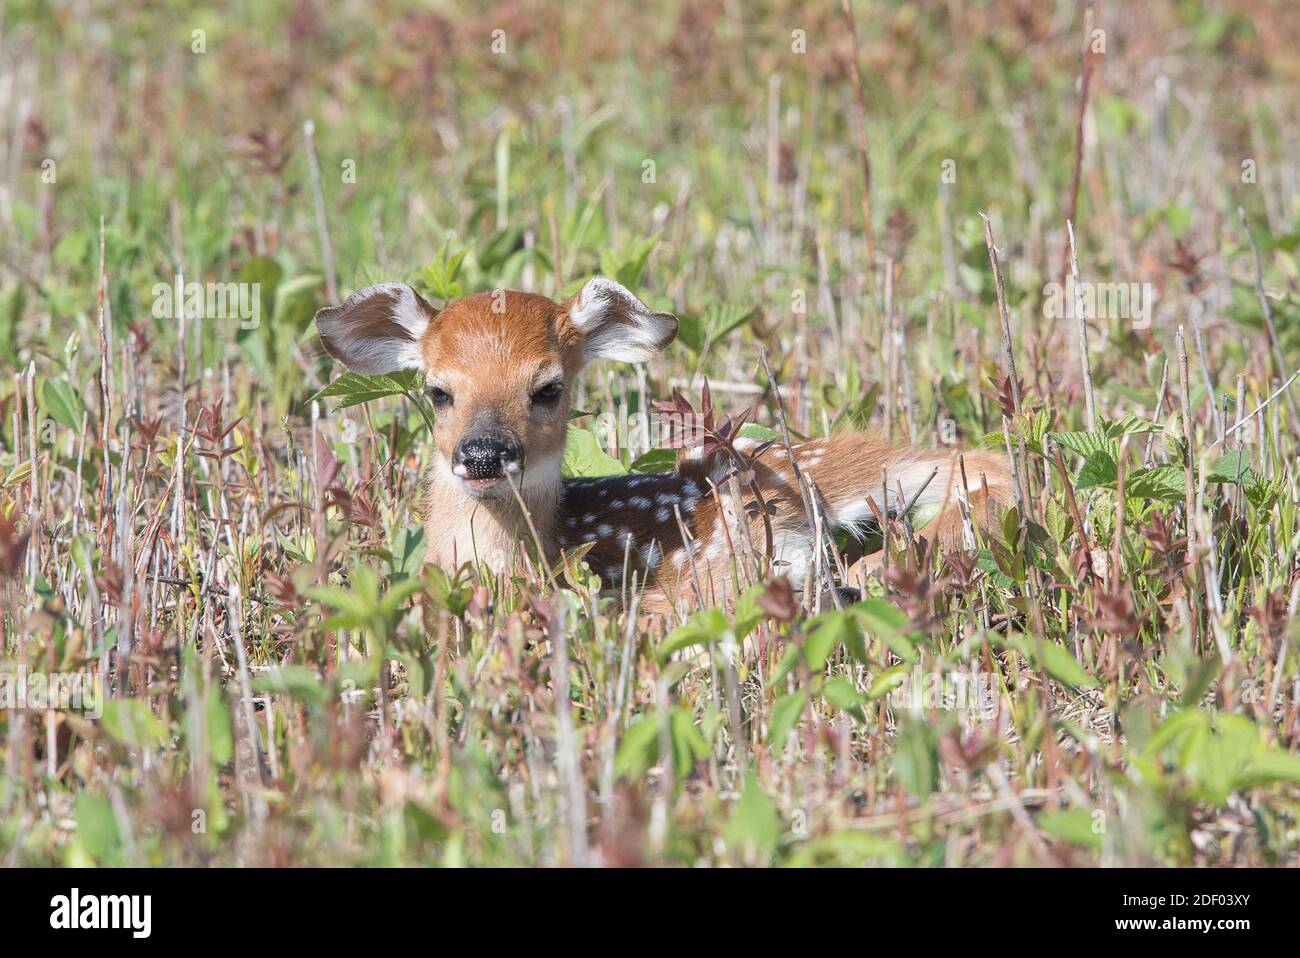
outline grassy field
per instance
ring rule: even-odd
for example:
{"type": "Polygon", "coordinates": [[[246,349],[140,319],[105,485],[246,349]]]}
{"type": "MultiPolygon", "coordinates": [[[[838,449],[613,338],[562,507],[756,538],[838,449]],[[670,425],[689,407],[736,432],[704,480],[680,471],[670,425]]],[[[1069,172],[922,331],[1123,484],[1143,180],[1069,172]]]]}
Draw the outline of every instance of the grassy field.
{"type": "MultiPolygon", "coordinates": [[[[1299,389],[1300,337],[1300,11],[1288,0],[853,2],[856,39],[840,3],[667,3],[155,2],[0,0],[0,863],[288,865],[1300,865],[1299,389]],[[903,443],[1001,449],[1014,462],[1019,502],[973,552],[939,554],[925,543],[924,515],[890,523],[867,546],[891,545],[886,569],[842,608],[816,587],[792,596],[775,568],[723,601],[647,617],[575,565],[507,580],[427,566],[413,509],[426,424],[408,397],[317,396],[341,374],[315,340],[314,311],[375,280],[407,280],[434,302],[504,286],[564,297],[599,270],[681,317],[680,340],[645,370],[603,361],[584,374],[565,463],[570,475],[671,467],[645,434],[599,428],[622,411],[633,423],[674,389],[771,429],[780,422],[763,349],[797,438],[860,427],[903,443]],[[69,675],[84,682],[81,702],[52,703],[37,690],[69,675]],[[1077,287],[1093,298],[1081,321],[1068,306],[1077,287]]],[[[854,542],[840,542],[836,579],[858,583],[854,542]]]]}

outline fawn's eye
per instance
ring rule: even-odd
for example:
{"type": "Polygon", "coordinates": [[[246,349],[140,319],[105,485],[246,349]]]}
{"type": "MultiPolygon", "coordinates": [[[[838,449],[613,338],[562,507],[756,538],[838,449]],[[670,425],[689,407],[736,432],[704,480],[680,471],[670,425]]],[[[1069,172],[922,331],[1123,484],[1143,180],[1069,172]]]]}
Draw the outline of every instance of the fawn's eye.
{"type": "Polygon", "coordinates": [[[536,404],[552,404],[557,401],[562,393],[563,387],[561,382],[553,382],[545,385],[532,394],[532,401],[536,404]]]}
{"type": "Polygon", "coordinates": [[[451,394],[440,388],[434,387],[429,390],[429,397],[434,406],[439,407],[445,407],[451,405],[453,400],[451,394]]]}

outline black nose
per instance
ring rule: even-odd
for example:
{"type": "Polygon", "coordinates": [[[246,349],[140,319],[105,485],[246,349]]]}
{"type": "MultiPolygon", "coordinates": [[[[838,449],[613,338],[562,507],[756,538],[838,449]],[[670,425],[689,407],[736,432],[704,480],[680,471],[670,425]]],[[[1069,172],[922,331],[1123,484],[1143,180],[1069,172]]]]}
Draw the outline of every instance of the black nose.
{"type": "Polygon", "coordinates": [[[463,439],[457,445],[453,454],[453,465],[462,468],[457,470],[469,479],[493,479],[503,477],[505,471],[516,471],[510,467],[520,465],[523,459],[523,448],[517,441],[509,437],[493,435],[480,435],[463,439]]]}

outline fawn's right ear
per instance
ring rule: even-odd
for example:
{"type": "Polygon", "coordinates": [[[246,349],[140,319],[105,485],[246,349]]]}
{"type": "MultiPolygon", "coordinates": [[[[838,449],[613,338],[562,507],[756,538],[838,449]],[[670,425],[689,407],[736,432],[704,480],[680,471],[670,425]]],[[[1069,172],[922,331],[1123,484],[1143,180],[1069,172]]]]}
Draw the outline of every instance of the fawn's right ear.
{"type": "Polygon", "coordinates": [[[405,369],[420,369],[423,365],[419,342],[438,311],[407,284],[389,283],[366,287],[356,292],[340,305],[321,309],[314,318],[325,350],[352,371],[372,375],[383,375],[405,369]]]}

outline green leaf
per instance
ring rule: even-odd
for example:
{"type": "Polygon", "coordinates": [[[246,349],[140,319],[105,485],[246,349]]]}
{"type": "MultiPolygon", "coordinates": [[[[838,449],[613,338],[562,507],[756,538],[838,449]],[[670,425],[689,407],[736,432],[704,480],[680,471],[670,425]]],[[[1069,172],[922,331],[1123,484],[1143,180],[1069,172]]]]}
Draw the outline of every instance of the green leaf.
{"type": "Polygon", "coordinates": [[[664,473],[673,471],[676,466],[677,458],[677,451],[669,449],[653,449],[638,457],[632,462],[629,468],[630,472],[642,474],[651,473],[664,473]]]}
{"type": "Polygon", "coordinates": [[[1162,431],[1163,425],[1154,421],[1146,420],[1128,413],[1118,420],[1104,421],[1099,424],[1099,428],[1109,437],[1116,440],[1125,435],[1154,433],[1162,431]]]}
{"type": "Polygon", "coordinates": [[[628,288],[634,289],[640,285],[648,259],[659,240],[659,234],[655,233],[651,236],[635,241],[620,255],[614,253],[608,248],[602,251],[600,258],[601,272],[628,288]]]}
{"type": "Polygon", "coordinates": [[[1068,809],[1045,812],[1039,815],[1036,820],[1039,828],[1051,837],[1059,841],[1099,850],[1102,843],[1102,834],[1095,830],[1093,814],[1085,809],[1068,809]]]}
{"type": "Polygon", "coordinates": [[[1097,487],[1113,488],[1117,480],[1118,466],[1115,457],[1109,449],[1103,449],[1094,452],[1087,457],[1075,481],[1076,489],[1080,490],[1097,487]]]}
{"type": "Polygon", "coordinates": [[[1004,638],[989,638],[993,644],[1016,649],[1036,666],[1044,669],[1054,678],[1061,682],[1079,688],[1098,688],[1101,683],[1084,669],[1068,650],[1051,639],[1043,638],[1039,640],[1023,635],[1012,635],[1004,638]]]}
{"type": "Polygon", "coordinates": [[[43,385],[42,394],[47,411],[60,424],[78,433],[82,430],[85,406],[76,388],[64,379],[46,379],[43,385]]]}
{"type": "Polygon", "coordinates": [[[738,435],[742,438],[753,439],[761,441],[783,441],[782,434],[776,430],[758,423],[746,423],[740,429],[738,435]]]}
{"type": "Polygon", "coordinates": [[[26,291],[23,283],[14,282],[0,290],[0,356],[16,364],[17,360],[13,332],[17,328],[26,305],[26,291]]]}
{"type": "Polygon", "coordinates": [[[874,678],[868,689],[867,698],[874,701],[889,695],[892,691],[905,683],[907,679],[909,668],[908,664],[899,664],[881,673],[874,678]]]}
{"type": "MultiPolygon", "coordinates": [[[[906,613],[889,601],[881,598],[869,598],[849,607],[846,611],[851,614],[866,633],[884,642],[893,653],[907,662],[914,662],[918,657],[918,653],[910,637],[911,623],[906,613]]],[[[868,660],[864,644],[858,648],[851,647],[857,659],[865,664],[868,660]]]]}
{"type": "Polygon", "coordinates": [[[434,298],[445,301],[459,297],[463,292],[462,286],[457,280],[468,249],[453,254],[449,252],[450,238],[445,243],[435,258],[426,265],[421,276],[422,290],[434,298]]]}
{"type": "Polygon", "coordinates": [[[401,371],[390,375],[370,376],[352,372],[347,372],[313,395],[309,401],[327,398],[340,398],[341,402],[335,408],[342,409],[389,396],[409,393],[420,388],[423,376],[417,371],[401,371]]]}
{"type": "Polygon", "coordinates": [[[562,475],[567,478],[595,477],[625,474],[627,471],[623,464],[605,452],[593,432],[569,425],[567,432],[562,467],[562,475]]]}
{"type": "Polygon", "coordinates": [[[698,355],[708,351],[710,347],[753,319],[758,313],[758,307],[731,303],[712,303],[697,315],[679,315],[678,340],[698,355]]]}
{"type": "Polygon", "coordinates": [[[1101,432],[1076,431],[1078,432],[1050,432],[1047,437],[1063,448],[1087,459],[1099,453],[1108,453],[1113,461],[1117,447],[1108,436],[1101,432]]]}
{"type": "Polygon", "coordinates": [[[728,846],[741,852],[745,858],[758,864],[764,864],[769,861],[777,846],[781,835],[781,824],[776,809],[759,784],[756,776],[752,770],[747,773],[743,790],[733,809],[732,814],[725,831],[725,840],[728,846]]]}
{"type": "Polygon", "coordinates": [[[398,535],[393,549],[390,570],[393,575],[417,576],[423,566],[426,553],[425,530],[421,524],[416,523],[404,527],[398,535]]]}
{"type": "Polygon", "coordinates": [[[420,841],[425,842],[435,842],[444,840],[448,835],[450,831],[446,824],[428,810],[409,799],[403,807],[403,821],[406,831],[420,841]]]}
{"type": "Polygon", "coordinates": [[[855,655],[861,654],[861,659],[865,659],[861,633],[856,623],[846,610],[830,610],[817,616],[808,622],[808,632],[804,648],[810,668],[815,672],[823,670],[827,660],[836,648],[842,645],[853,649],[855,655]]]}
{"type": "Polygon", "coordinates": [[[1253,723],[1241,716],[1223,715],[1218,718],[1218,729],[1212,730],[1207,723],[1192,730],[1183,752],[1183,768],[1197,783],[1197,790],[1204,799],[1216,805],[1224,805],[1232,792],[1250,783],[1261,784],[1258,780],[1246,774],[1253,761],[1263,752],[1259,731],[1253,723]]]}
{"type": "Polygon", "coordinates": [[[716,343],[751,320],[757,313],[757,307],[750,305],[743,305],[732,303],[714,303],[706,307],[700,317],[700,321],[705,330],[709,343],[716,343]]]}
{"type": "Polygon", "coordinates": [[[690,616],[684,624],[670,632],[660,650],[661,658],[666,659],[674,653],[683,649],[722,641],[731,631],[731,625],[723,612],[715,607],[699,611],[690,616]]]}
{"type": "Polygon", "coordinates": [[[286,695],[310,705],[317,706],[324,705],[328,697],[327,691],[314,670],[306,666],[291,664],[271,669],[253,678],[253,687],[255,691],[286,695]]]}
{"type": "Polygon", "coordinates": [[[139,699],[112,699],[104,704],[101,724],[111,736],[126,745],[137,748],[157,748],[163,744],[167,736],[167,726],[151,710],[146,701],[139,699]]]}
{"type": "Polygon", "coordinates": [[[757,583],[745,591],[735,605],[733,612],[734,625],[732,631],[737,641],[743,640],[762,622],[767,618],[767,614],[759,603],[759,598],[767,591],[767,586],[762,583],[757,583]]]}
{"type": "Polygon", "coordinates": [[[1270,750],[1259,752],[1251,757],[1239,777],[1238,787],[1248,788],[1286,782],[1300,782],[1300,756],[1275,747],[1270,750]]]}
{"type": "Polygon", "coordinates": [[[923,801],[937,788],[939,769],[937,748],[929,726],[919,718],[905,718],[898,733],[895,754],[895,767],[899,780],[910,793],[923,801]]]}
{"type": "Polygon", "coordinates": [[[663,718],[659,714],[651,713],[628,726],[619,745],[615,760],[615,771],[618,776],[638,780],[643,777],[646,772],[657,760],[659,735],[661,730],[663,718]]]}
{"type": "Polygon", "coordinates": [[[222,689],[219,685],[214,685],[208,692],[204,706],[205,715],[204,720],[209,753],[214,764],[220,766],[229,762],[233,756],[234,743],[231,724],[222,689]]]}
{"type": "Polygon", "coordinates": [[[75,817],[78,841],[94,859],[101,861],[119,845],[120,837],[117,821],[109,801],[101,796],[83,791],[76,796],[75,817]]]}
{"type": "Polygon", "coordinates": [[[846,678],[842,676],[834,676],[826,679],[822,687],[822,694],[825,699],[836,707],[850,714],[859,721],[865,721],[865,716],[860,706],[868,700],[866,695],[861,692],[846,678]]]}
{"type": "Polygon", "coordinates": [[[698,318],[687,315],[679,315],[679,320],[677,341],[688,348],[691,352],[697,354],[701,353],[705,345],[705,333],[703,325],[698,318]]]}
{"type": "Polygon", "coordinates": [[[1174,465],[1163,465],[1137,469],[1125,478],[1125,497],[1148,499],[1173,502],[1180,502],[1185,498],[1186,484],[1186,471],[1182,467],[1174,465]]]}
{"type": "Polygon", "coordinates": [[[1262,730],[1247,718],[1239,715],[1221,715],[1212,721],[1210,716],[1194,708],[1182,708],[1165,720],[1146,744],[1145,755],[1148,759],[1175,748],[1178,766],[1194,783],[1195,794],[1201,799],[1221,807],[1235,791],[1277,784],[1300,782],[1300,757],[1275,745],[1270,747],[1262,730]]]}
{"type": "Polygon", "coordinates": [[[680,707],[670,711],[670,741],[673,754],[674,771],[678,782],[688,776],[694,768],[697,761],[707,758],[709,754],[708,743],[694,721],[694,714],[690,708],[680,707]]]}
{"type": "Polygon", "coordinates": [[[1206,477],[1207,482],[1239,484],[1245,486],[1254,486],[1261,480],[1250,464],[1250,453],[1246,450],[1234,450],[1226,453],[1219,458],[1206,477]]]}
{"type": "Polygon", "coordinates": [[[896,839],[858,830],[849,830],[818,837],[807,842],[795,852],[786,863],[790,867],[828,866],[859,868],[877,859],[883,865],[898,865],[904,854],[896,839]]]}
{"type": "Polygon", "coordinates": [[[772,704],[768,725],[768,743],[773,752],[778,752],[783,749],[790,733],[797,722],[805,706],[807,695],[806,690],[800,689],[795,692],[777,698],[772,704]]]}
{"type": "Polygon", "coordinates": [[[288,330],[290,334],[295,336],[311,326],[311,319],[321,304],[318,294],[324,278],[318,274],[304,274],[282,281],[276,291],[275,311],[272,320],[273,324],[288,330]]]}
{"type": "Polygon", "coordinates": [[[1099,423],[1097,429],[1090,431],[1049,432],[1045,434],[1047,438],[1069,451],[1088,459],[1100,453],[1108,453],[1112,461],[1118,459],[1119,439],[1125,435],[1159,432],[1164,428],[1161,424],[1127,415],[1118,420],[1099,423]]]}
{"type": "Polygon", "coordinates": [[[261,298],[259,309],[259,316],[272,317],[274,314],[277,291],[283,277],[283,269],[276,260],[269,256],[261,255],[248,260],[241,269],[238,278],[240,283],[257,284],[261,298]]]}

